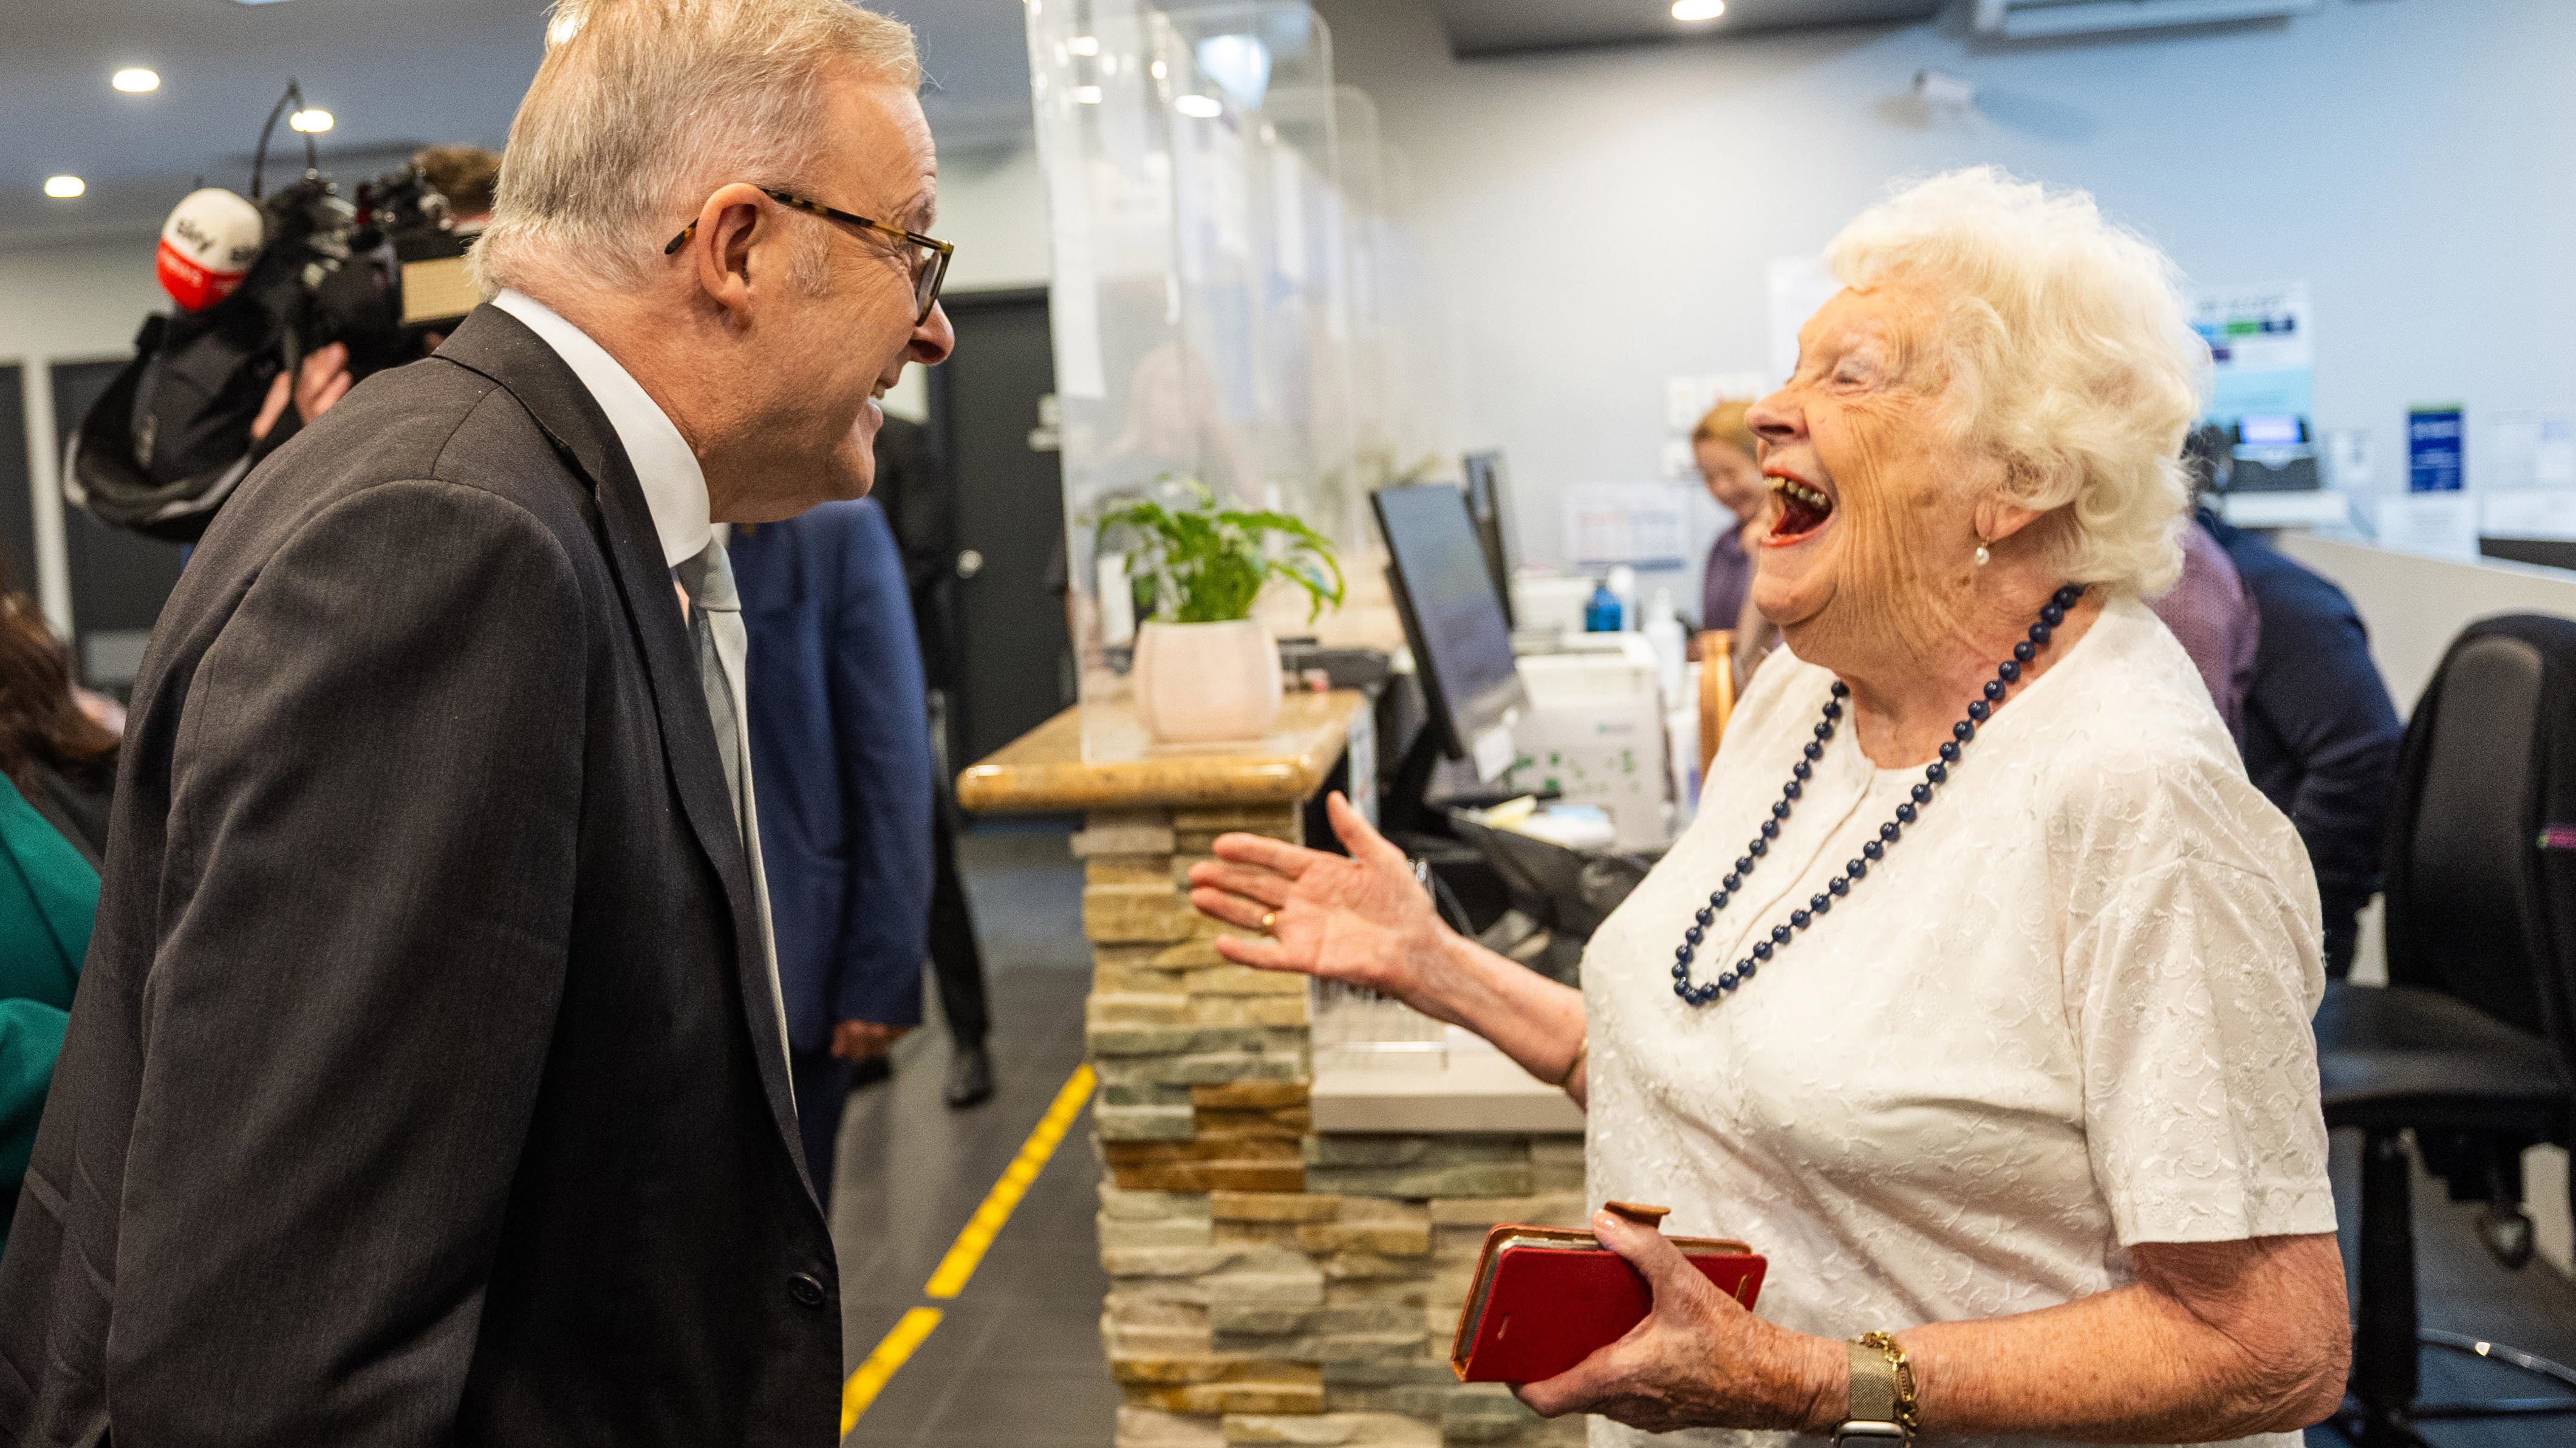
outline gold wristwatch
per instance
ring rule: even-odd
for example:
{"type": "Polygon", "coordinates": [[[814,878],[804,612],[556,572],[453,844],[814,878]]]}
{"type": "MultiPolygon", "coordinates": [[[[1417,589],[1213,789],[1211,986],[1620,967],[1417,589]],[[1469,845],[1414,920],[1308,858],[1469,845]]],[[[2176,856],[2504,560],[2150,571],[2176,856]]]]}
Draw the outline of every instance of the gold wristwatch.
{"type": "Polygon", "coordinates": [[[1834,1445],[1893,1443],[1905,1448],[1912,1443],[1919,1419],[1910,1364],[1902,1348],[1886,1333],[1872,1332],[1849,1343],[1849,1394],[1846,1420],[1834,1431],[1834,1445]]]}

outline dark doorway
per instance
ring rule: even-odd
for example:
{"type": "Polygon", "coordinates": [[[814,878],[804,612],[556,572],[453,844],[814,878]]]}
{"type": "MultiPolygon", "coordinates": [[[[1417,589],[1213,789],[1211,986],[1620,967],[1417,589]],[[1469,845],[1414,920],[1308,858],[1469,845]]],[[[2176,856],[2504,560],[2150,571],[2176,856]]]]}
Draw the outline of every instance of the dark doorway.
{"type": "Polygon", "coordinates": [[[954,295],[944,302],[958,337],[953,359],[929,372],[930,427],[954,480],[955,600],[951,657],[958,661],[956,686],[947,711],[949,758],[958,769],[982,759],[1075,701],[1076,682],[1065,608],[1065,529],[1053,403],[1054,383],[1047,294],[1043,288],[954,295]]]}
{"type": "MultiPolygon", "coordinates": [[[[73,615],[75,666],[87,686],[124,697],[130,689],[157,615],[177,582],[185,557],[183,546],[108,527],[79,508],[64,507],[64,533],[73,615]]],[[[51,370],[58,456],[86,412],[126,364],[122,360],[55,364],[51,370]]]]}
{"type": "Polygon", "coordinates": [[[27,433],[23,367],[16,365],[0,366],[0,560],[5,560],[9,585],[34,597],[38,591],[34,542],[32,480],[28,466],[27,433]]]}

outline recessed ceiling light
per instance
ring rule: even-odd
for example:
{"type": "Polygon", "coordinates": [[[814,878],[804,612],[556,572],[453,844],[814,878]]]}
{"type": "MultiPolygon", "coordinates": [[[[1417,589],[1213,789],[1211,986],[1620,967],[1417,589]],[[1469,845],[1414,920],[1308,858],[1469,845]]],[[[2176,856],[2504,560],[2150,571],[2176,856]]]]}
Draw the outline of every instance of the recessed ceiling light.
{"type": "Polygon", "coordinates": [[[1725,0],[1672,0],[1671,13],[1675,20],[1685,22],[1700,22],[1712,20],[1722,17],[1726,9],[1725,0]]]}
{"type": "Polygon", "coordinates": [[[1200,94],[1185,94],[1176,98],[1173,103],[1175,110],[1188,117],[1199,119],[1215,119],[1223,114],[1223,105],[1212,97],[1200,94]]]}
{"type": "Polygon", "coordinates": [[[160,84],[160,78],[156,72],[148,68],[130,67],[115,71],[110,83],[117,91],[135,94],[147,93],[156,90],[160,84]]]}
{"type": "Polygon", "coordinates": [[[289,118],[290,128],[298,132],[312,134],[328,132],[334,126],[334,117],[329,111],[318,108],[307,108],[292,113],[289,118]]]}
{"type": "Polygon", "coordinates": [[[1097,85],[1083,85],[1075,88],[1073,92],[1074,98],[1079,104],[1094,105],[1102,104],[1103,99],[1103,89],[1097,85]]]}
{"type": "Polygon", "coordinates": [[[82,196],[86,189],[84,181],[76,175],[61,174],[48,177],[43,184],[45,195],[57,199],[72,199],[82,196]]]}
{"type": "Polygon", "coordinates": [[[1098,37],[1094,35],[1072,37],[1067,43],[1067,49],[1072,55],[1087,56],[1095,56],[1101,53],[1101,45],[1098,37]]]}

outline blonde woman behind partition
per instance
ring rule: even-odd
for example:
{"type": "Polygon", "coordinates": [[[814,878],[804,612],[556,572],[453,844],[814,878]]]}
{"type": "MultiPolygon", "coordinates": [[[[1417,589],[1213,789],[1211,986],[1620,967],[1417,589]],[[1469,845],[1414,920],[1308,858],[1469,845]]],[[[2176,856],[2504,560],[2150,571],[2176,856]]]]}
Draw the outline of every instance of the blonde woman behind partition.
{"type": "Polygon", "coordinates": [[[2316,888],[2295,832],[2250,784],[2188,658],[2138,597],[2172,579],[2184,492],[2175,462],[2205,368],[2164,257],[2101,218],[2091,200],[1969,170],[1925,181],[1861,215],[1829,252],[1844,289],[1805,325],[1795,376],[1750,412],[1775,497],[1754,596],[1787,637],[1740,704],[1697,822],[1589,945],[1579,995],[1449,933],[1416,890],[1400,853],[1337,803],[1348,859],[1232,835],[1191,876],[1200,909],[1270,936],[1221,944],[1234,961],[1367,983],[1476,1031],[1589,1106],[1589,1196],[1671,1203],[1674,1232],[1747,1238],[1774,1263],[1758,1317],[1707,1289],[1659,1234],[1601,1213],[1593,1229],[1654,1285],[1655,1311],[1638,1330],[1560,1377],[1517,1389],[1541,1413],[1594,1412],[1596,1446],[1687,1428],[1694,1443],[1759,1444],[1892,1411],[1902,1357],[1926,1438],[2158,1443],[2246,1440],[2289,1447],[2339,1399],[2349,1340],[2308,1017],[2321,992],[2316,888]]]}

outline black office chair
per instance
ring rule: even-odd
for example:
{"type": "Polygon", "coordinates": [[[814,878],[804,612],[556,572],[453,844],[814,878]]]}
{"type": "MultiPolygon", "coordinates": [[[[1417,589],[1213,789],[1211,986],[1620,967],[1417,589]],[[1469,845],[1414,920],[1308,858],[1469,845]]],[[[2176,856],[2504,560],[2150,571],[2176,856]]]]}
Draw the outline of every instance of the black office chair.
{"type": "Polygon", "coordinates": [[[2416,1421],[2576,1413],[2576,1396],[2419,1403],[2419,1343],[2490,1357],[2576,1390],[2576,1369],[2452,1332],[2418,1331],[2408,1135],[2454,1199],[2486,1202],[2480,1233],[2498,1259],[2517,1269],[2532,1255],[2531,1225],[2522,1212],[2521,1151],[2534,1143],[2569,1143],[2576,1054],[2576,621],[2520,614],[2475,623],[2454,641],[2410,721],[2401,754],[2386,864],[2388,987],[2331,985],[2317,1023],[2326,1123],[2363,1131],[2359,1301],[2350,1397],[2333,1425],[2365,1448],[2427,1448],[2416,1421]]]}
{"type": "Polygon", "coordinates": [[[1649,872],[1653,861],[1643,855],[1603,850],[1577,851],[1516,831],[1489,827],[1467,810],[1452,809],[1448,814],[1452,833],[1481,852],[1508,894],[1509,910],[1475,937],[1483,945],[1565,984],[1579,984],[1579,962],[1589,937],[1649,872]]]}

